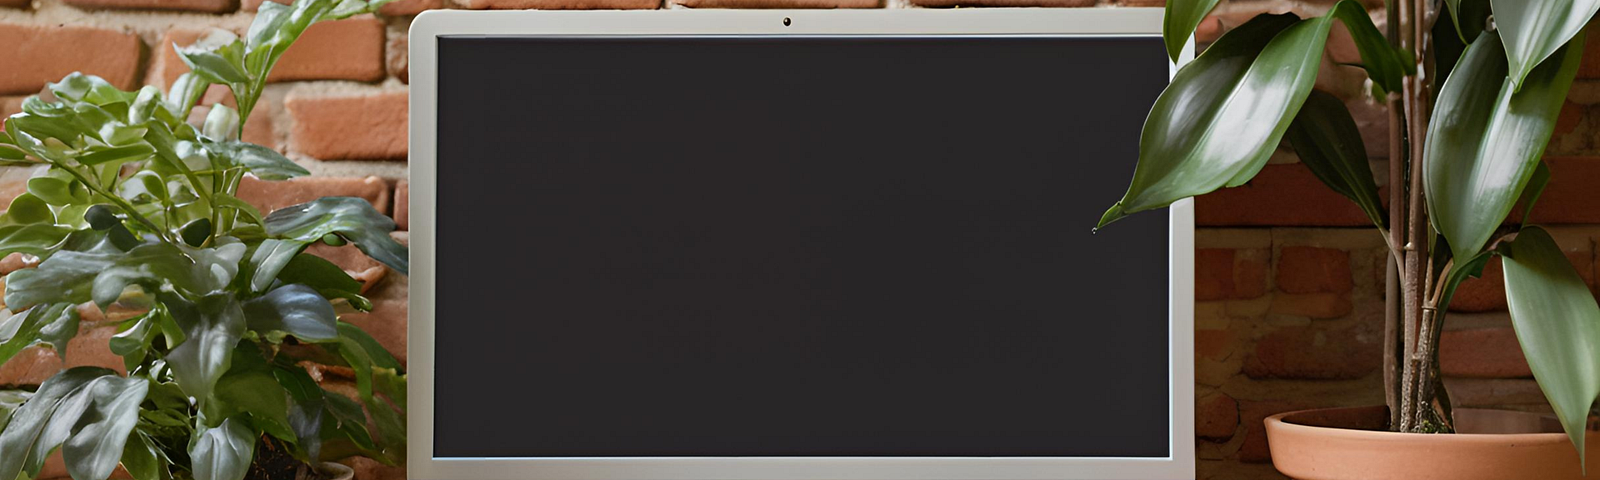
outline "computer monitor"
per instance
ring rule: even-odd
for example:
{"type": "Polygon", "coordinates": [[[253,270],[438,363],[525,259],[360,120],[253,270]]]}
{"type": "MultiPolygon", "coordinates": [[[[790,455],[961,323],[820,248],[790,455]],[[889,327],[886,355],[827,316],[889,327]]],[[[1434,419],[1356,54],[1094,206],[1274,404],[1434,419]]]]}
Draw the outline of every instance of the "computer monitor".
{"type": "Polygon", "coordinates": [[[675,479],[1184,479],[1194,477],[1192,357],[1193,215],[1189,200],[1094,234],[1091,227],[1122,192],[1135,165],[1141,124],[1174,68],[1162,49],[1160,9],[803,11],[496,12],[430,11],[417,18],[411,31],[411,275],[409,476],[416,480],[675,479]]]}

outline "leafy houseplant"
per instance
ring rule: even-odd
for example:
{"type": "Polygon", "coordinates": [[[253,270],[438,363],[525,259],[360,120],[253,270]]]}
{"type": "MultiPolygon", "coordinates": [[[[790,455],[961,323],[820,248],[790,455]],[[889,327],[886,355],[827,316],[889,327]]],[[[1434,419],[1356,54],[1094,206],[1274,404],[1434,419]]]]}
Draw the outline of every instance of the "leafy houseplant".
{"type": "MultiPolygon", "coordinates": [[[[1359,205],[1386,241],[1392,262],[1388,285],[1393,307],[1388,315],[1385,370],[1391,431],[1440,434],[1454,430],[1452,410],[1438,371],[1438,338],[1453,291],[1464,278],[1478,275],[1492,257],[1504,259],[1507,298],[1514,328],[1530,367],[1572,443],[1583,453],[1586,421],[1600,385],[1600,306],[1550,235],[1523,216],[1507,219],[1517,205],[1530,212],[1551,175],[1541,158],[1564,98],[1575,78],[1584,43],[1584,27],[1600,8],[1600,0],[1392,0],[1387,3],[1387,32],[1380,32],[1358,2],[1343,0],[1322,17],[1301,19],[1293,15],[1260,15],[1224,35],[1178,73],[1153,108],[1144,127],[1138,166],[1127,194],[1098,222],[1101,228],[1126,215],[1165,206],[1179,199],[1247,183],[1284,139],[1325,185],[1359,205]],[[1390,203],[1384,209],[1354,121],[1342,101],[1312,89],[1333,19],[1349,29],[1375,93],[1387,101],[1390,113],[1390,203]]],[[[1172,59],[1217,0],[1169,0],[1166,5],[1164,37],[1172,59]]]]}
{"type": "Polygon", "coordinates": [[[263,214],[235,196],[244,175],[278,181],[309,173],[273,150],[238,139],[278,57],[313,23],[374,11],[384,0],[298,0],[292,7],[265,1],[244,38],[217,34],[179,52],[191,68],[165,95],[153,86],[127,93],[96,77],[73,74],[28,100],[0,134],[0,159],[9,165],[45,168],[0,217],[0,254],[21,253],[43,260],[34,268],[17,270],[5,277],[5,319],[0,321],[0,364],[32,344],[49,344],[65,358],[67,342],[79,332],[80,308],[134,313],[122,321],[108,348],[123,359],[127,375],[106,368],[78,367],[59,372],[33,391],[0,391],[0,479],[35,478],[48,456],[59,449],[74,480],[105,480],[120,463],[135,480],[238,480],[244,478],[306,478],[309,463],[358,455],[393,465],[404,461],[406,378],[398,361],[362,330],[337,320],[339,312],[371,310],[359,283],[329,261],[304,252],[311,243],[352,244],[402,275],[408,272],[408,250],[389,236],[396,224],[359,198],[325,198],[263,214]],[[309,364],[349,369],[356,381],[356,399],[325,390],[313,377],[309,364]],[[212,84],[226,85],[238,110],[216,103],[199,127],[185,121],[212,84]]]}

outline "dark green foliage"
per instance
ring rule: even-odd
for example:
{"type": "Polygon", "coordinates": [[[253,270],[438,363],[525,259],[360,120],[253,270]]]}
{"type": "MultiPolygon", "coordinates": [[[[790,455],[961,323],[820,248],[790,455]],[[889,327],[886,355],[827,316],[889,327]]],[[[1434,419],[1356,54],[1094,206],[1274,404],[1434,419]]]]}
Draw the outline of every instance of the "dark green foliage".
{"type": "Polygon", "coordinates": [[[347,239],[402,274],[408,270],[408,251],[388,236],[396,225],[365,202],[333,197],[295,206],[265,216],[235,195],[245,174],[272,181],[307,175],[306,170],[272,149],[240,141],[238,136],[279,56],[312,23],[373,11],[386,0],[301,0],[290,6],[267,1],[244,39],[221,33],[192,46],[174,46],[195,71],[180,78],[167,95],[152,87],[123,92],[97,77],[75,74],[49,86],[50,95],[29,97],[0,134],[0,164],[46,166],[0,217],[0,255],[18,252],[42,258],[39,267],[15,271],[6,278],[6,317],[0,320],[0,364],[30,345],[49,344],[61,353],[78,332],[79,308],[122,307],[149,311],[123,322],[108,347],[123,358],[128,375],[98,368],[73,368],[51,378],[35,392],[0,391],[0,478],[35,477],[49,453],[62,451],[74,480],[105,480],[120,462],[137,480],[240,480],[249,468],[259,439],[270,436],[304,463],[363,454],[390,465],[404,461],[404,373],[391,355],[359,329],[339,322],[336,307],[367,311],[372,304],[358,294],[362,285],[335,265],[302,251],[324,237],[347,239]],[[331,364],[357,371],[360,398],[350,399],[321,389],[302,365],[303,360],[331,364]],[[184,122],[210,84],[228,85],[240,110],[214,104],[202,125],[184,122]]]}

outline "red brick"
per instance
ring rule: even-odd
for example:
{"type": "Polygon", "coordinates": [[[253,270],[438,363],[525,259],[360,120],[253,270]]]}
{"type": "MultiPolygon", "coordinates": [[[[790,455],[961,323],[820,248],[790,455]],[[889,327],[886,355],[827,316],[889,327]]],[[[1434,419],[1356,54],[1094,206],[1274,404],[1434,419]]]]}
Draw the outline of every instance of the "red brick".
{"type": "Polygon", "coordinates": [[[1266,293],[1267,289],[1266,279],[1268,270],[1266,250],[1198,249],[1196,261],[1196,299],[1201,301],[1235,299],[1248,299],[1260,297],[1266,293]]]}
{"type": "Polygon", "coordinates": [[[0,94],[30,94],[38,92],[49,82],[58,81],[70,73],[77,72],[99,76],[121,89],[130,90],[136,85],[140,71],[140,61],[143,45],[136,35],[120,31],[76,25],[57,24],[51,25],[0,25],[0,64],[6,68],[0,68],[0,94]]]}
{"type": "Polygon", "coordinates": [[[409,182],[405,180],[400,180],[397,185],[395,193],[394,217],[398,226],[399,230],[409,230],[409,182]]]}
{"type": "Polygon", "coordinates": [[[744,8],[749,9],[772,8],[882,8],[881,0],[670,0],[672,4],[693,8],[744,8]]]}
{"type": "Polygon", "coordinates": [[[241,183],[237,193],[239,198],[259,208],[264,214],[283,207],[295,205],[330,196],[360,197],[370,202],[378,212],[387,213],[390,203],[390,189],[386,182],[376,177],[305,177],[284,181],[266,181],[247,176],[241,183]]]}
{"type": "MultiPolygon", "coordinates": [[[[415,15],[425,10],[443,8],[443,0],[396,0],[380,8],[379,13],[386,16],[398,16],[415,15]]],[[[247,11],[257,11],[264,1],[271,1],[283,4],[291,4],[290,0],[242,0],[241,9],[247,11]]]]}
{"type": "Polygon", "coordinates": [[[267,79],[274,82],[304,80],[345,80],[370,82],[380,80],[386,76],[384,49],[386,38],[384,23],[370,14],[342,20],[317,23],[307,30],[283,55],[267,79]]]}
{"type": "Polygon", "coordinates": [[[0,129],[4,129],[5,119],[12,115],[21,112],[21,103],[27,96],[0,96],[0,129]]]}
{"type": "Polygon", "coordinates": [[[67,360],[64,364],[54,350],[41,346],[26,348],[0,367],[0,386],[25,386],[38,385],[65,368],[81,366],[97,366],[125,372],[122,358],[110,352],[108,342],[118,329],[115,323],[85,324],[80,326],[80,333],[67,344],[67,360]]]}
{"type": "Polygon", "coordinates": [[[1280,290],[1291,293],[1346,293],[1352,291],[1353,283],[1348,251],[1325,248],[1295,246],[1282,248],[1278,264],[1277,285],[1280,290]]]}
{"type": "Polygon", "coordinates": [[[1524,378],[1533,376],[1512,328],[1486,328],[1488,329],[1454,330],[1442,332],[1439,347],[1440,367],[1443,374],[1455,377],[1490,378],[1524,378]]]}
{"type": "Polygon", "coordinates": [[[141,9],[187,11],[218,13],[235,11],[237,4],[237,0],[62,0],[67,4],[86,9],[141,9]]]}
{"type": "Polygon", "coordinates": [[[402,82],[409,83],[409,64],[408,33],[404,31],[399,31],[390,33],[386,53],[386,64],[389,74],[397,78],[402,82]]]}
{"type": "Polygon", "coordinates": [[[1061,7],[1069,8],[1074,7],[1090,7],[1095,5],[1097,0],[911,0],[912,4],[921,7],[1061,7]]]}
{"type": "Polygon", "coordinates": [[[37,170],[36,168],[12,167],[0,168],[0,205],[9,206],[12,200],[19,195],[27,191],[27,182],[37,170]]]}
{"type": "Polygon", "coordinates": [[[1355,203],[1332,191],[1323,184],[1302,164],[1266,165],[1261,172],[1247,184],[1232,188],[1226,188],[1196,198],[1196,221],[1199,226],[1370,226],[1371,222],[1355,203]]]}
{"type": "Polygon", "coordinates": [[[0,0],[0,7],[17,8],[27,8],[31,6],[32,0],[0,0]]]}
{"type": "Polygon", "coordinates": [[[1313,379],[1322,380],[1360,378],[1377,370],[1382,360],[1381,333],[1364,324],[1338,329],[1326,329],[1307,327],[1289,327],[1270,333],[1258,340],[1255,351],[1245,360],[1243,372],[1251,378],[1313,379]]]}
{"type": "Polygon", "coordinates": [[[1230,356],[1235,347],[1235,333],[1229,330],[1196,330],[1195,335],[1195,352],[1197,357],[1220,361],[1224,360],[1230,356]]]}
{"type": "Polygon", "coordinates": [[[1166,3],[1166,0],[1116,0],[1115,4],[1120,6],[1135,7],[1164,7],[1166,3]]]}
{"type": "Polygon", "coordinates": [[[1600,20],[1592,20],[1587,30],[1586,44],[1578,75],[1581,78],[1600,79],[1600,20]]]}
{"type": "Polygon", "coordinates": [[[1231,397],[1223,393],[1217,393],[1197,400],[1196,407],[1196,433],[1197,437],[1213,441],[1224,442],[1233,437],[1239,424],[1239,411],[1237,402],[1231,397]]]}
{"type": "Polygon", "coordinates": [[[576,9],[653,9],[662,7],[661,0],[459,0],[455,3],[466,9],[547,9],[551,10],[576,9]]]}
{"type": "Polygon", "coordinates": [[[1496,257],[1487,262],[1480,278],[1469,278],[1461,283],[1457,288],[1448,307],[1449,311],[1466,312],[1478,312],[1507,310],[1507,306],[1504,289],[1503,270],[1500,258],[1496,257]]]}
{"type": "Polygon", "coordinates": [[[375,307],[371,312],[341,315],[340,320],[353,324],[369,334],[403,364],[407,362],[407,336],[409,305],[407,296],[408,290],[408,279],[401,275],[388,275],[381,283],[366,295],[375,307]]]}
{"type": "Polygon", "coordinates": [[[290,143],[291,150],[320,159],[352,159],[359,160],[404,159],[407,151],[408,127],[408,95],[404,90],[360,95],[309,96],[291,93],[286,100],[286,109],[294,121],[290,143]]]}
{"type": "Polygon", "coordinates": [[[397,0],[380,8],[379,13],[386,16],[396,16],[415,15],[430,9],[438,9],[443,7],[443,0],[397,0]]]}
{"type": "Polygon", "coordinates": [[[1569,101],[1565,101],[1558,115],[1555,127],[1552,134],[1552,138],[1558,138],[1572,132],[1579,124],[1583,118],[1584,114],[1584,106],[1569,101]]]}
{"type": "MultiPolygon", "coordinates": [[[[1600,202],[1600,190],[1593,187],[1600,183],[1600,157],[1546,157],[1545,161],[1551,170],[1552,178],[1533,210],[1531,221],[1540,224],[1583,224],[1600,223],[1600,208],[1595,208],[1600,202]]],[[[1520,212],[1513,212],[1518,216],[1513,218],[1520,219],[1520,212]]]]}
{"type": "Polygon", "coordinates": [[[1274,296],[1269,307],[1269,314],[1306,317],[1314,319],[1334,319],[1343,317],[1351,313],[1353,309],[1353,304],[1349,293],[1323,293],[1297,294],[1281,293],[1274,296]]]}

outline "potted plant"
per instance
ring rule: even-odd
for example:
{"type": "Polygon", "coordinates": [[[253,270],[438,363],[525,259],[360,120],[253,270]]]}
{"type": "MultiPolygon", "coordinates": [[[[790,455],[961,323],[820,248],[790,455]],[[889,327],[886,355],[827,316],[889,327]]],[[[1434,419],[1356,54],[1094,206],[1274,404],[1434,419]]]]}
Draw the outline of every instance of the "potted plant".
{"type": "MultiPolygon", "coordinates": [[[[1283,474],[1307,479],[1528,478],[1582,478],[1589,412],[1600,390],[1600,306],[1550,235],[1526,221],[1551,173],[1540,160],[1582,56],[1584,27],[1600,8],[1597,0],[1399,0],[1387,2],[1387,31],[1381,33],[1358,2],[1342,0],[1320,18],[1262,14],[1226,34],[1178,72],[1152,109],[1144,127],[1137,169],[1126,195],[1105,213],[1100,228],[1124,216],[1249,181],[1284,139],[1322,183],[1361,206],[1387,244],[1391,260],[1388,293],[1399,307],[1388,312],[1386,351],[1386,407],[1299,412],[1268,418],[1267,430],[1274,463],[1283,474]],[[1439,374],[1437,342],[1454,288],[1496,256],[1504,261],[1507,301],[1517,337],[1534,374],[1565,433],[1541,433],[1537,419],[1513,418],[1527,434],[1443,435],[1499,415],[1453,412],[1439,374]],[[1355,123],[1342,101],[1312,89],[1334,19],[1350,31],[1375,95],[1386,99],[1390,113],[1389,198],[1385,209],[1355,123]],[[1521,217],[1508,218],[1520,203],[1521,217]]],[[[1164,37],[1172,59],[1218,0],[1169,0],[1166,5],[1164,37]]]]}
{"type": "Polygon", "coordinates": [[[191,68],[164,94],[154,87],[125,92],[96,77],[73,74],[27,100],[0,132],[0,162],[43,169],[0,217],[0,256],[19,252],[42,261],[6,276],[0,335],[0,364],[35,343],[51,345],[64,359],[67,342],[78,335],[81,309],[100,310],[121,323],[107,348],[123,358],[126,373],[99,367],[76,367],[59,372],[32,391],[0,391],[0,478],[36,478],[48,457],[59,450],[74,480],[105,480],[120,466],[135,480],[310,479],[350,475],[321,461],[362,455],[390,465],[404,462],[406,378],[400,363],[362,330],[338,320],[339,313],[372,309],[358,282],[333,263],[305,252],[312,243],[350,244],[402,275],[408,272],[408,250],[389,236],[396,224],[360,198],[324,198],[264,214],[235,195],[244,176],[283,181],[309,172],[273,150],[238,140],[278,58],[313,23],[374,11],[384,0],[298,0],[291,6],[265,1],[243,39],[224,32],[178,51],[191,68]],[[198,126],[185,121],[211,85],[226,85],[238,110],[216,103],[198,126]],[[342,370],[355,379],[355,398],[326,390],[314,377],[323,370],[342,370]]]}

